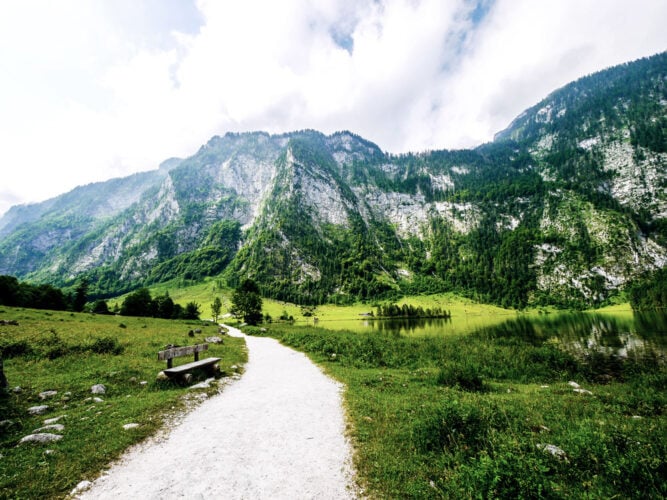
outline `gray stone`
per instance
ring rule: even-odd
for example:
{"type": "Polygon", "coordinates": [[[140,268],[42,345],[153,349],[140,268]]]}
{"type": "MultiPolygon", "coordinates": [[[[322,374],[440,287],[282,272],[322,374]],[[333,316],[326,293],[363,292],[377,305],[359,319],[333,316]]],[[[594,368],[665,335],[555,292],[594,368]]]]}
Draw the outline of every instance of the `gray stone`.
{"type": "Polygon", "coordinates": [[[50,418],[43,421],[44,425],[49,425],[57,423],[60,420],[66,417],[68,415],[62,415],[58,417],[50,418]]]}
{"type": "Polygon", "coordinates": [[[106,387],[102,384],[96,384],[91,387],[91,393],[94,394],[105,394],[106,392],[106,387]]]}
{"type": "Polygon", "coordinates": [[[91,487],[92,483],[92,482],[85,480],[77,484],[74,489],[70,492],[70,496],[74,497],[75,496],[91,487]]]}
{"type": "Polygon", "coordinates": [[[35,406],[28,408],[28,410],[29,414],[34,415],[40,415],[48,411],[49,407],[48,405],[38,405],[40,406],[35,406]]]}
{"type": "Polygon", "coordinates": [[[46,431],[52,431],[61,432],[65,429],[64,425],[60,424],[50,424],[34,430],[33,433],[40,433],[46,431]]]}
{"type": "Polygon", "coordinates": [[[580,394],[587,395],[592,395],[594,394],[590,391],[585,389],[579,388],[575,388],[574,387],[573,392],[580,394]]]}
{"type": "Polygon", "coordinates": [[[139,384],[139,385],[144,386],[145,386],[149,383],[147,381],[143,380],[144,381],[140,381],[139,384]]]}
{"type": "Polygon", "coordinates": [[[18,386],[17,386],[12,389],[12,392],[17,393],[21,393],[23,391],[22,387],[18,386]]]}
{"type": "Polygon", "coordinates": [[[41,444],[54,442],[60,440],[64,436],[50,433],[38,433],[36,434],[31,434],[24,437],[20,440],[20,444],[32,442],[41,444]]]}
{"type": "Polygon", "coordinates": [[[206,342],[216,344],[223,343],[223,339],[221,337],[217,336],[209,336],[211,337],[206,337],[205,340],[206,342]]]}
{"type": "Polygon", "coordinates": [[[139,424],[137,423],[127,423],[129,424],[125,424],[122,426],[124,430],[128,430],[139,427],[139,424]]]}
{"type": "Polygon", "coordinates": [[[98,397],[94,397],[93,399],[92,397],[93,402],[98,403],[104,402],[104,400],[103,399],[98,397]]]}
{"type": "Polygon", "coordinates": [[[58,394],[58,392],[54,390],[46,390],[48,391],[41,392],[39,395],[40,399],[45,400],[45,399],[50,398],[58,394]]]}
{"type": "Polygon", "coordinates": [[[550,454],[560,460],[568,461],[567,455],[565,451],[555,445],[551,444],[544,444],[540,443],[536,445],[538,449],[550,454]]]}
{"type": "Polygon", "coordinates": [[[204,381],[193,385],[188,388],[191,389],[204,389],[209,388],[211,384],[215,379],[216,378],[209,378],[204,381]]]}
{"type": "Polygon", "coordinates": [[[164,381],[169,379],[169,377],[163,372],[165,371],[161,371],[157,374],[156,379],[156,380],[160,381],[164,381]]]}
{"type": "Polygon", "coordinates": [[[569,381],[568,384],[569,385],[575,389],[579,389],[580,387],[581,386],[577,383],[573,381],[569,381]]]}

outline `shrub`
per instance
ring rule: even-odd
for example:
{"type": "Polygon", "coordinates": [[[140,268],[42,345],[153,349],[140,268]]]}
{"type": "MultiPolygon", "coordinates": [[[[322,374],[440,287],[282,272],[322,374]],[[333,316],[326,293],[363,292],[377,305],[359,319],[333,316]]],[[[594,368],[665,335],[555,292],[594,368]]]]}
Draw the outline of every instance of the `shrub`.
{"type": "Polygon", "coordinates": [[[46,347],[45,355],[48,359],[53,360],[66,355],[70,353],[71,349],[58,335],[54,330],[49,340],[43,341],[43,343],[46,347]]]}
{"type": "Polygon", "coordinates": [[[88,348],[91,351],[98,354],[109,354],[118,355],[124,352],[124,348],[115,338],[111,337],[103,337],[95,340],[88,348]]]}
{"type": "Polygon", "coordinates": [[[5,341],[2,343],[0,343],[0,357],[7,359],[27,355],[33,353],[33,349],[31,345],[25,340],[17,340],[15,341],[5,341]]]}
{"type": "Polygon", "coordinates": [[[466,391],[475,392],[480,392],[485,390],[486,386],[479,374],[479,366],[471,363],[465,363],[463,364],[448,364],[441,368],[438,373],[436,379],[438,385],[459,388],[466,391]]]}
{"type": "Polygon", "coordinates": [[[497,416],[499,412],[497,408],[483,406],[472,402],[455,400],[446,400],[439,408],[427,410],[419,417],[415,419],[412,434],[413,444],[423,452],[441,452],[445,449],[457,449],[472,452],[483,448],[492,429],[498,430],[501,426],[501,422],[497,416]]]}

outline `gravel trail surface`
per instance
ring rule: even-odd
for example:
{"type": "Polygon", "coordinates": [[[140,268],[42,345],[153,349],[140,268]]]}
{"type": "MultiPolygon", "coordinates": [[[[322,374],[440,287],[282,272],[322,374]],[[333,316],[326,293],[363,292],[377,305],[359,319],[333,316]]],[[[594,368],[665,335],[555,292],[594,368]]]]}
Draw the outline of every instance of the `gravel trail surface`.
{"type": "MultiPolygon", "coordinates": [[[[187,498],[264,499],[344,499],[355,497],[350,445],[344,436],[345,424],[341,401],[342,386],[326,376],[304,355],[283,346],[276,339],[246,336],[249,358],[242,378],[224,389],[222,393],[207,400],[190,413],[163,438],[151,440],[134,448],[78,497],[119,499],[130,498],[155,499],[187,498]]],[[[238,330],[230,328],[230,335],[244,335],[238,330]]]]}

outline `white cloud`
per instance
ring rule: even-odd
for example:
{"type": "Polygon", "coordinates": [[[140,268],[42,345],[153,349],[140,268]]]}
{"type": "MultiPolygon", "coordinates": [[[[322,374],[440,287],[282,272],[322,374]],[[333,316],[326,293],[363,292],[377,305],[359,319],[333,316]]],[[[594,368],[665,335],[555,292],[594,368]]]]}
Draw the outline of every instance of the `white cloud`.
{"type": "Polygon", "coordinates": [[[181,0],[158,1],[8,0],[0,5],[0,55],[3,61],[0,80],[0,133],[4,166],[0,171],[0,213],[17,200],[35,201],[64,192],[75,185],[156,167],[165,157],[190,155],[213,134],[246,130],[287,131],[312,127],[327,132],[348,128],[393,152],[471,146],[487,141],[521,112],[556,88],[587,73],[664,50],[667,40],[662,20],[667,19],[667,3],[648,0],[598,2],[591,0],[485,0],[490,13],[480,22],[472,22],[473,0],[357,0],[302,0],[226,2],[199,0],[195,6],[181,0]]]}

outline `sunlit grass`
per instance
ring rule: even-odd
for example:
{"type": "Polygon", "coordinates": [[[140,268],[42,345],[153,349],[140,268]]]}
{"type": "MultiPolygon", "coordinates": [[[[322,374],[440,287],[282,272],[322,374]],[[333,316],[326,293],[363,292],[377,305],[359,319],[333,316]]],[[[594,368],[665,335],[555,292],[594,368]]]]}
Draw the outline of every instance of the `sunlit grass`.
{"type": "Polygon", "coordinates": [[[330,374],[346,385],[345,400],[356,450],[355,464],[362,484],[369,498],[663,498],[667,493],[664,473],[667,456],[667,418],[665,414],[665,367],[630,359],[623,377],[606,384],[595,383],[596,375],[585,363],[551,345],[517,337],[478,335],[427,337],[399,337],[383,334],[363,334],[300,326],[272,325],[267,330],[286,344],[306,352],[330,374]],[[568,381],[577,381],[593,395],[575,393],[568,381]],[[543,450],[545,445],[555,445],[565,453],[559,458],[543,450]]]}
{"type": "MultiPolygon", "coordinates": [[[[156,382],[156,374],[167,365],[157,359],[157,352],[168,344],[189,345],[217,334],[217,328],[200,322],[171,321],[146,318],[123,317],[16,309],[1,307],[0,318],[17,320],[20,326],[0,326],[0,346],[5,354],[4,367],[10,386],[9,395],[0,398],[0,420],[4,420],[0,443],[0,498],[47,498],[64,496],[82,479],[91,479],[129,446],[152,434],[163,425],[165,416],[183,408],[182,397],[188,393],[188,389],[172,382],[156,382]],[[58,422],[65,426],[62,440],[46,445],[17,444],[22,437],[43,426],[43,420],[66,415],[58,422]],[[103,383],[107,389],[100,402],[92,401],[91,386],[103,383]],[[43,404],[50,406],[42,416],[29,416],[27,408],[43,404]],[[42,400],[38,394],[50,390],[58,391],[56,396],[42,400]],[[138,428],[124,430],[122,425],[137,422],[138,428]],[[187,332],[198,328],[203,332],[192,338],[187,332]],[[94,345],[109,352],[96,352],[90,348],[94,345]]],[[[207,355],[220,357],[223,376],[234,373],[232,365],[242,366],[246,358],[244,339],[225,337],[223,345],[209,344],[207,355]]]]}

